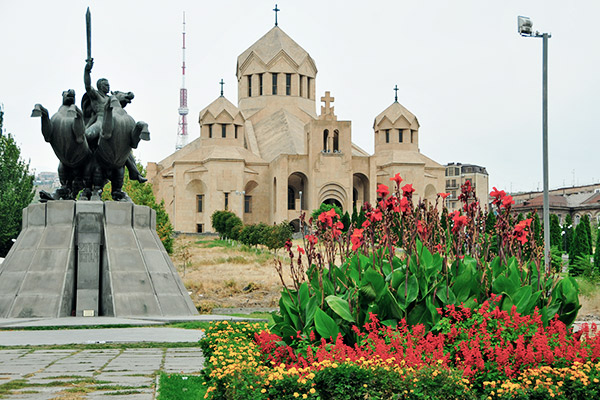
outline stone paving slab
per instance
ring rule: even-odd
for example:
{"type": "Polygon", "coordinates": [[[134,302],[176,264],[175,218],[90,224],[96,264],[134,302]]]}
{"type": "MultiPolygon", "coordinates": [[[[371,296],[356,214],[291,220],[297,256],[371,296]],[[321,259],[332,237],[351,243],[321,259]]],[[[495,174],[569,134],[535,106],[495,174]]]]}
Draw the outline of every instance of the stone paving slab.
{"type": "Polygon", "coordinates": [[[162,348],[71,350],[49,350],[32,348],[22,350],[0,349],[0,385],[15,379],[25,379],[27,383],[44,385],[53,382],[65,382],[62,386],[29,386],[4,397],[13,400],[45,400],[66,398],[91,399],[107,399],[148,400],[154,399],[157,371],[185,373],[192,374],[200,372],[204,365],[204,358],[200,348],[162,348]],[[87,393],[83,391],[75,393],[64,391],[73,387],[74,381],[91,378],[100,383],[80,383],[90,389],[119,385],[122,389],[97,390],[87,393]]]}
{"type": "Polygon", "coordinates": [[[36,330],[14,331],[0,331],[0,346],[39,345],[54,345],[102,343],[151,342],[198,342],[202,336],[202,331],[197,330],[170,328],[158,328],[122,328],[58,330],[36,330]]]}

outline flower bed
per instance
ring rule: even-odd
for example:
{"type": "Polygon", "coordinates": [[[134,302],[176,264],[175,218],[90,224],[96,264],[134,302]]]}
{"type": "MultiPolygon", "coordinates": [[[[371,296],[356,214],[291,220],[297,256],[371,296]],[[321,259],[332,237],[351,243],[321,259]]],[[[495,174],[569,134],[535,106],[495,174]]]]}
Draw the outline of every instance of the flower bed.
{"type": "Polygon", "coordinates": [[[293,349],[261,324],[217,322],[211,326],[201,343],[207,358],[205,375],[209,386],[205,398],[212,399],[409,399],[432,398],[462,399],[499,398],[557,398],[561,399],[594,398],[600,393],[600,336],[595,336],[596,326],[585,327],[575,335],[556,317],[545,328],[537,311],[530,316],[500,310],[496,305],[499,299],[472,309],[450,306],[443,310],[439,332],[425,332],[422,326],[408,327],[405,322],[394,328],[382,325],[373,314],[359,336],[359,341],[351,346],[344,343],[340,334],[334,342],[322,339],[315,344],[310,339],[297,341],[293,349]]]}

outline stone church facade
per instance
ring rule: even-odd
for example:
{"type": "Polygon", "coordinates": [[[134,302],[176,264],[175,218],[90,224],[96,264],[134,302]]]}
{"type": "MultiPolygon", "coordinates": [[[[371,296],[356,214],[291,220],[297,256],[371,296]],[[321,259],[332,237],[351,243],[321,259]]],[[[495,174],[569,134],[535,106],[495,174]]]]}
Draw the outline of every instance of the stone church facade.
{"type": "Polygon", "coordinates": [[[338,121],[332,105],[334,99],[328,91],[320,99],[324,104],[316,114],[316,65],[311,56],[276,25],[237,58],[238,106],[233,104],[223,96],[219,97],[199,113],[200,137],[158,163],[148,163],[147,174],[158,200],[164,200],[175,230],[182,232],[212,232],[210,217],[214,211],[226,209],[234,212],[247,224],[263,222],[270,224],[288,220],[297,228],[300,211],[311,211],[324,202],[337,204],[345,210],[357,209],[365,202],[375,202],[378,183],[393,187],[390,178],[398,173],[415,188],[417,196],[432,201],[445,189],[445,168],[419,152],[419,123],[417,117],[396,101],[374,119],[374,154],[370,155],[352,142],[351,121],[338,121]]]}

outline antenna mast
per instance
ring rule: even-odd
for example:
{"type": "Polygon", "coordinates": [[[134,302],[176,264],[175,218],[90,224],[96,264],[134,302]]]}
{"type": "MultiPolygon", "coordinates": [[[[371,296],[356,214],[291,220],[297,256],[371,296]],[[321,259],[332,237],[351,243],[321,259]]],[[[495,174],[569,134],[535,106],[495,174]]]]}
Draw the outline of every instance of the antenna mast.
{"type": "Polygon", "coordinates": [[[185,52],[186,48],[185,43],[185,12],[183,12],[183,26],[182,37],[183,41],[182,52],[182,83],[180,91],[180,105],[178,109],[179,119],[177,138],[176,149],[177,151],[186,145],[188,141],[187,116],[189,112],[187,105],[187,90],[185,86],[185,52]]]}

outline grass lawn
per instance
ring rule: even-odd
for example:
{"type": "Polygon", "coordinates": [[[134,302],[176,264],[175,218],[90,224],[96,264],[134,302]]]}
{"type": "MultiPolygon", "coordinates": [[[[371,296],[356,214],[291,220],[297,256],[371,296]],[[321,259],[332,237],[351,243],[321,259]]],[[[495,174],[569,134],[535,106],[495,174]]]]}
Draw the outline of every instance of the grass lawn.
{"type": "Polygon", "coordinates": [[[174,374],[169,374],[161,373],[160,378],[157,399],[162,400],[176,399],[180,400],[189,399],[203,399],[207,389],[203,376],[197,376],[174,374]]]}

